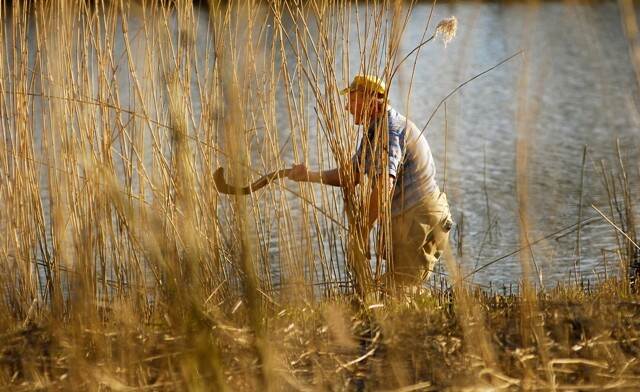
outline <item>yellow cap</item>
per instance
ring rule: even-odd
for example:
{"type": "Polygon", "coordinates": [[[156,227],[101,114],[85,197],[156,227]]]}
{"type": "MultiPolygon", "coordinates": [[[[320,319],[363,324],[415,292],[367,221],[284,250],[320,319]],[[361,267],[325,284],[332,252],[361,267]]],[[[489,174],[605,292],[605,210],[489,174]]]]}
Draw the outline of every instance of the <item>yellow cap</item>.
{"type": "Polygon", "coordinates": [[[385,94],[386,88],[384,81],[379,78],[375,76],[369,75],[356,75],[353,80],[351,84],[346,88],[340,91],[340,94],[345,94],[354,91],[361,90],[375,92],[379,94],[385,94]]]}

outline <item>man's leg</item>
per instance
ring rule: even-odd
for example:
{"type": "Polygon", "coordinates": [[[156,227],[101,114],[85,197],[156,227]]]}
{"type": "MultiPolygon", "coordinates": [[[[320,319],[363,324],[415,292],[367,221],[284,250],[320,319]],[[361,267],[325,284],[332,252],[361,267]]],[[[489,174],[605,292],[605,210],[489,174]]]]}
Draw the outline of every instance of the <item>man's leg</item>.
{"type": "Polygon", "coordinates": [[[385,275],[385,286],[395,292],[401,294],[411,288],[420,287],[433,271],[438,260],[448,242],[449,226],[442,225],[450,216],[448,204],[445,196],[442,192],[437,198],[427,200],[392,220],[392,238],[393,256],[390,270],[385,275]]]}

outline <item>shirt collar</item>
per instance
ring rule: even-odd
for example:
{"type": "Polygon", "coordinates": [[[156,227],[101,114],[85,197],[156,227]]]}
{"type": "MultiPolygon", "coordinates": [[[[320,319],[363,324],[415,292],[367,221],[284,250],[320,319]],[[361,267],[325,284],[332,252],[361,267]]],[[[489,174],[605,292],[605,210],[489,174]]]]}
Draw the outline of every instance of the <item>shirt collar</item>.
{"type": "Polygon", "coordinates": [[[373,137],[376,128],[380,122],[384,120],[388,121],[390,116],[392,116],[394,110],[393,109],[390,105],[387,105],[386,112],[385,114],[379,117],[371,123],[371,124],[368,129],[367,134],[370,138],[373,137]]]}

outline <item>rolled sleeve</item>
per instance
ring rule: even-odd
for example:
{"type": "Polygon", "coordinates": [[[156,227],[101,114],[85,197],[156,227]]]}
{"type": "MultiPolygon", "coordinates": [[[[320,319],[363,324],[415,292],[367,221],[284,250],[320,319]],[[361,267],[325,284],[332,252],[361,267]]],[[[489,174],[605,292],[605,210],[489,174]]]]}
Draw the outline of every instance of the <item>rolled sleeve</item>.
{"type": "Polygon", "coordinates": [[[400,167],[403,156],[403,137],[402,132],[394,131],[389,132],[388,160],[389,175],[396,178],[400,167]]]}
{"type": "Polygon", "coordinates": [[[379,176],[383,175],[384,168],[382,164],[383,160],[382,151],[388,154],[387,160],[388,164],[388,175],[397,178],[398,172],[403,158],[404,136],[401,131],[389,130],[388,147],[379,149],[376,155],[376,159],[372,159],[372,147],[367,138],[363,139],[351,161],[355,171],[359,173],[362,165],[365,173],[379,176]],[[364,154],[361,149],[365,148],[364,154]]]}

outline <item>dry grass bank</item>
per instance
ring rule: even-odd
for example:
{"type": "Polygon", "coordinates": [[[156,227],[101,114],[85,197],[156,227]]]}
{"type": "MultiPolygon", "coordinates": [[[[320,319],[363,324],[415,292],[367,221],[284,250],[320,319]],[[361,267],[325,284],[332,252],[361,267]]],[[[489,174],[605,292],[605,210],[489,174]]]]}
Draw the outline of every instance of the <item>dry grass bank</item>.
{"type": "MultiPolygon", "coordinates": [[[[611,280],[588,292],[574,288],[559,288],[539,296],[536,322],[545,335],[522,336],[523,297],[470,293],[484,312],[484,321],[469,320],[472,326],[488,331],[494,352],[494,362],[491,366],[472,352],[476,343],[466,340],[454,297],[419,295],[412,304],[388,302],[365,310],[341,300],[281,308],[277,306],[263,312],[270,359],[262,365],[257,361],[254,344],[256,337],[248,327],[251,318],[245,305],[234,306],[235,311],[225,312],[212,305],[201,320],[219,353],[219,362],[208,362],[211,367],[218,367],[222,382],[229,390],[256,390],[262,382],[262,366],[269,366],[269,386],[274,390],[482,390],[632,390],[640,387],[640,365],[637,360],[640,347],[640,303],[638,295],[620,296],[620,281],[611,280]]],[[[100,310],[100,321],[84,328],[70,328],[54,320],[35,320],[1,334],[0,378],[14,390],[58,389],[63,390],[162,390],[213,389],[213,374],[203,373],[192,379],[188,370],[202,353],[201,341],[176,332],[175,326],[165,319],[146,319],[134,316],[127,308],[115,305],[100,310]]]]}

